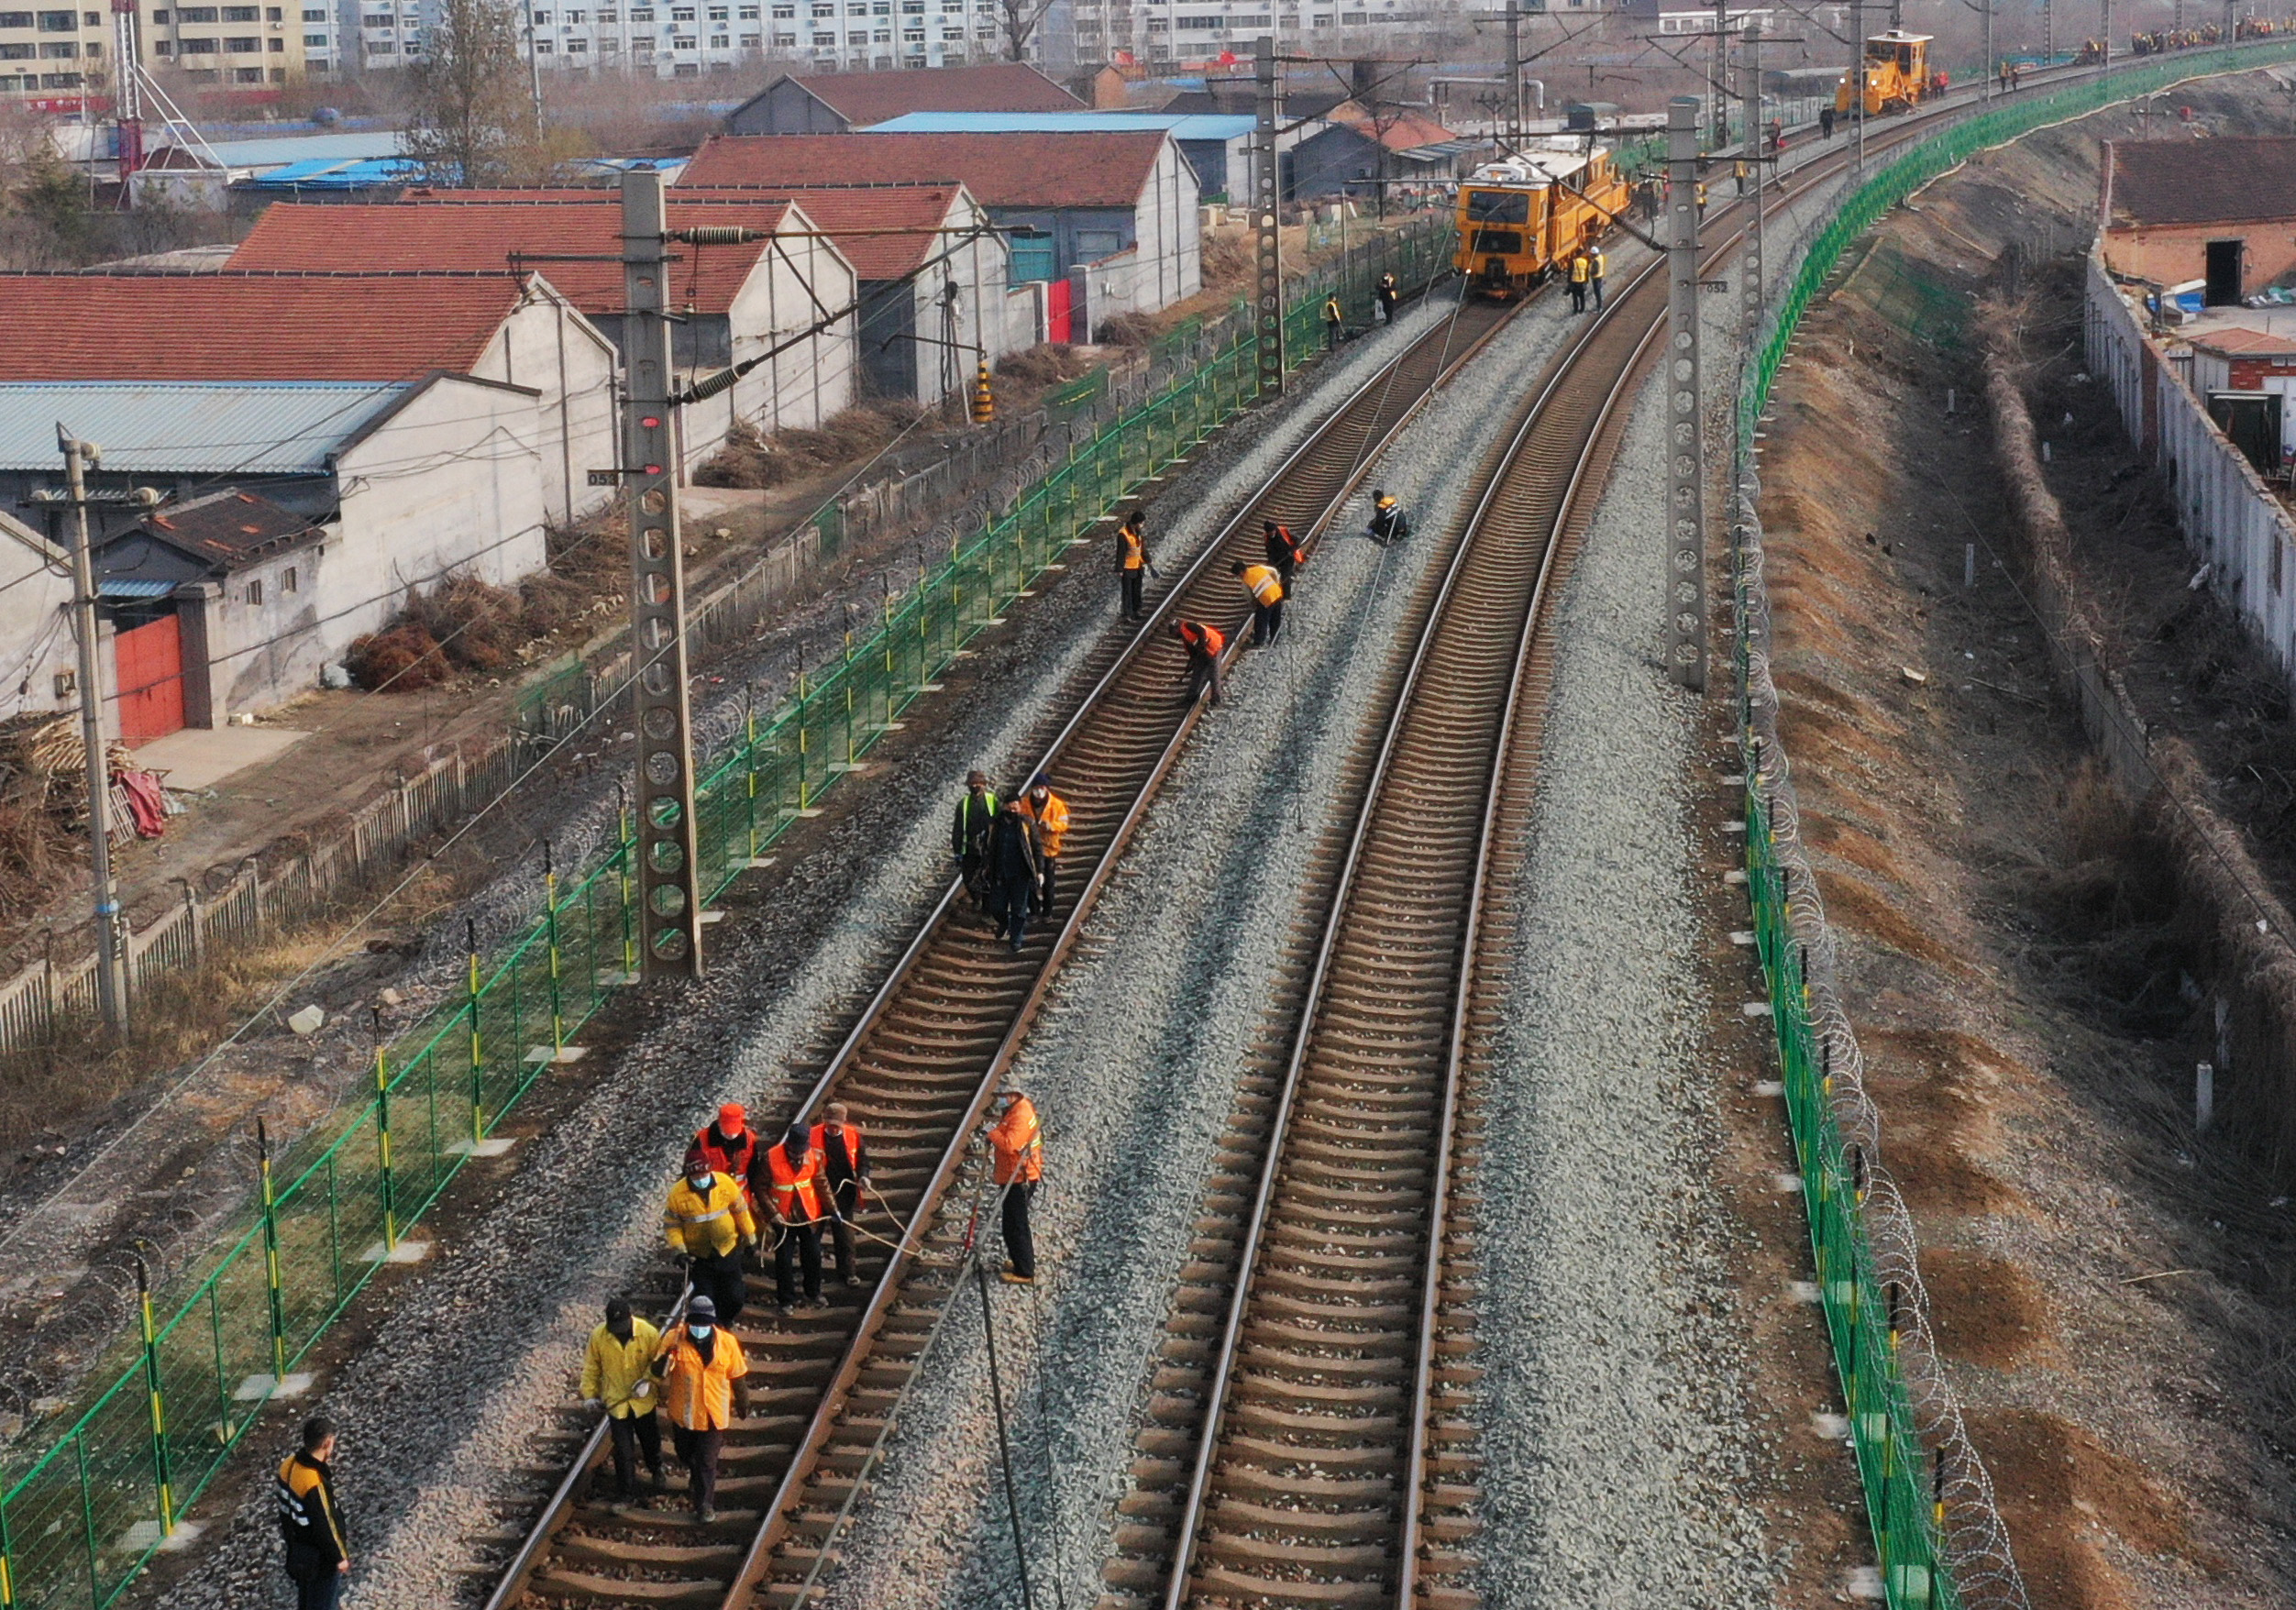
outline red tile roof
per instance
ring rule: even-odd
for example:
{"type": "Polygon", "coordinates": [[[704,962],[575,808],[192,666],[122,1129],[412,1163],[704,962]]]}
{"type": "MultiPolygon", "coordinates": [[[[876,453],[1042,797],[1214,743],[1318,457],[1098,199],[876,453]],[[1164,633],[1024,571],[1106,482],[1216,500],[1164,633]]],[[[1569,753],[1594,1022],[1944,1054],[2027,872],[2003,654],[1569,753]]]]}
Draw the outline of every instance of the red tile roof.
{"type": "MultiPolygon", "coordinates": [[[[513,267],[540,274],[585,314],[619,314],[625,303],[623,270],[616,260],[547,260],[555,257],[617,258],[622,248],[618,199],[611,192],[539,191],[480,193],[411,193],[407,201],[392,204],[273,204],[229,260],[231,269],[314,270],[351,263],[362,269],[510,272],[513,267]]],[[[764,241],[732,246],[675,247],[670,288],[674,300],[704,314],[723,314],[767,248],[764,241]]],[[[707,221],[739,223],[767,231],[779,227],[788,204],[761,198],[738,220],[713,207],[707,221]]],[[[672,227],[694,221],[673,199],[668,216],[672,227]]]]}
{"type": "Polygon", "coordinates": [[[1336,105],[1324,114],[1328,120],[1343,124],[1395,151],[1409,150],[1451,140],[1457,136],[1439,123],[1391,106],[1375,115],[1352,99],[1336,105]]]}
{"type": "MultiPolygon", "coordinates": [[[[802,215],[828,235],[862,281],[889,281],[909,274],[950,239],[934,233],[943,227],[962,192],[958,185],[948,183],[889,185],[852,188],[811,187],[792,196],[802,215]]],[[[698,205],[755,197],[755,191],[702,189],[692,193],[688,200],[698,205]]],[[[692,187],[679,186],[681,195],[692,187]]]]}
{"type": "Polygon", "coordinates": [[[2110,228],[2296,218],[2296,138],[2267,137],[2105,142],[2108,182],[2106,227],[2110,228]]]}
{"type": "Polygon", "coordinates": [[[792,186],[960,182],[985,205],[993,208],[1131,208],[1135,204],[1167,139],[1162,130],[1031,132],[713,137],[705,142],[673,188],[737,186],[786,194],[792,186]]]}
{"type": "Polygon", "coordinates": [[[436,370],[468,372],[519,301],[523,286],[504,276],[222,274],[88,275],[0,274],[0,326],[39,336],[0,343],[0,380],[404,380],[436,370]]]}
{"type": "Polygon", "coordinates": [[[2230,326],[2191,336],[2191,344],[2197,349],[2202,349],[2228,357],[2284,357],[2296,355],[2296,342],[2273,334],[2230,326]]]}
{"type": "Polygon", "coordinates": [[[981,112],[1078,111],[1085,104],[1032,67],[1013,62],[962,67],[814,75],[794,80],[855,127],[868,127],[914,111],[981,112]]]}

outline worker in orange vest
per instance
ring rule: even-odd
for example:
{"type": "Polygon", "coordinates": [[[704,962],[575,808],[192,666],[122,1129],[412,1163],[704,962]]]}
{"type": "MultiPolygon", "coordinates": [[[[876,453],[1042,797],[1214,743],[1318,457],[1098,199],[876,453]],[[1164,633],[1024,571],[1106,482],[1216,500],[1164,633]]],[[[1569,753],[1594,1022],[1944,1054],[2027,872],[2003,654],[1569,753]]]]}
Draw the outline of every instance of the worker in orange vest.
{"type": "Polygon", "coordinates": [[[1035,1275],[1034,1250],[1030,1220],[1030,1204],[1043,1174],[1041,1130],[1038,1116],[1030,1098],[1018,1089],[1008,1089],[1002,1097],[1003,1108],[998,1122],[987,1133],[994,1153],[993,1177],[1002,1193],[1001,1229],[1010,1262],[1000,1277],[1010,1284],[1032,1285],[1035,1275]]]}
{"type": "Polygon", "coordinates": [[[1067,803],[1054,792],[1047,777],[1040,772],[1033,777],[1021,802],[1023,812],[1036,824],[1039,867],[1038,910],[1049,917],[1055,893],[1057,864],[1070,820],[1067,803]]]}
{"type": "Polygon", "coordinates": [[[849,1288],[863,1284],[855,1269],[852,1226],[857,1221],[870,1187],[869,1164],[861,1127],[850,1121],[848,1107],[843,1102],[831,1102],[823,1108],[823,1121],[813,1126],[810,1139],[811,1150],[820,1157],[831,1208],[831,1227],[840,1279],[849,1288]]]}
{"type": "Polygon", "coordinates": [[[1180,640],[1187,654],[1188,685],[1182,702],[1194,704],[1209,687],[1211,706],[1218,709],[1221,699],[1220,655],[1224,647],[1224,635],[1214,626],[1182,617],[1173,623],[1173,634],[1180,640]]]}
{"type": "Polygon", "coordinates": [[[1255,646],[1271,645],[1281,632],[1285,588],[1281,577],[1274,568],[1260,564],[1248,565],[1239,559],[1231,563],[1231,573],[1240,577],[1252,601],[1253,614],[1253,643],[1255,646]]]}
{"type": "Polygon", "coordinates": [[[822,1156],[812,1149],[808,1130],[800,1124],[791,1124],[781,1142],[765,1150],[752,1176],[753,1190],[774,1231],[778,1311],[786,1315],[798,1304],[796,1275],[801,1263],[805,1307],[827,1307],[822,1293],[822,1226],[830,1218],[822,1156]]]}
{"type": "Polygon", "coordinates": [[[1144,574],[1151,568],[1145,557],[1142,511],[1136,506],[1127,513],[1118,529],[1120,594],[1120,617],[1127,621],[1141,619],[1145,612],[1142,600],[1144,574]]]}
{"type": "Polygon", "coordinates": [[[1296,569],[1306,562],[1306,557],[1287,527],[1271,519],[1264,519],[1262,527],[1267,564],[1275,568],[1284,585],[1288,589],[1296,569]]]}
{"type": "Polygon", "coordinates": [[[692,1146],[715,1172],[743,1183],[745,1191],[757,1147],[757,1137],[747,1126],[745,1108],[740,1102],[728,1102],[721,1106],[716,1119],[698,1132],[692,1146]]]}
{"type": "Polygon", "coordinates": [[[663,1337],[651,1369],[663,1382],[663,1411],[668,1419],[675,1450],[689,1471],[691,1505],[697,1518],[705,1524],[715,1520],[714,1499],[723,1435],[733,1417],[749,1415],[745,1356],[732,1330],[720,1321],[715,1304],[706,1293],[696,1293],[689,1301],[684,1320],[663,1337]]]}

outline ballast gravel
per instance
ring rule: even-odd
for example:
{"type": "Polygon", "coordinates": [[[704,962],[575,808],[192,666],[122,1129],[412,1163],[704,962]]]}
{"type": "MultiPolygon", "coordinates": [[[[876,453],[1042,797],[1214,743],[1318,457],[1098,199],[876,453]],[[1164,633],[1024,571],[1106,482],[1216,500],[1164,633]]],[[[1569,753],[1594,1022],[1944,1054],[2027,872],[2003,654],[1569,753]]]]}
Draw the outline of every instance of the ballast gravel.
{"type": "MultiPolygon", "coordinates": [[[[1079,665],[1115,614],[1105,548],[1075,550],[1072,576],[1012,613],[1010,628],[977,641],[972,697],[915,711],[900,757],[843,785],[854,804],[741,921],[722,925],[711,971],[595,1075],[598,1086],[526,1150],[481,1217],[389,1296],[364,1349],[306,1402],[342,1426],[338,1472],[358,1565],[343,1598],[349,1609],[446,1605],[481,1597],[487,1569],[506,1557],[501,1528],[535,1510],[546,1485],[535,1440],[570,1406],[583,1344],[607,1296],[631,1287],[658,1257],[660,1204],[689,1138],[726,1098],[768,1112],[787,1109],[800,1091],[786,1058],[875,987],[940,889],[947,872],[945,811],[971,766],[1005,778],[1034,760],[1050,731],[1046,715],[1073,704],[1079,665]]],[[[1158,493],[1151,554],[1162,559],[1189,552],[1308,431],[1310,413],[1294,404],[1242,420],[1158,493]]],[[[226,1610],[270,1602],[281,1589],[272,1497],[259,1480],[232,1514],[205,1514],[198,1563],[168,1582],[169,1610],[226,1610]]],[[[1348,349],[1308,381],[1319,397],[1418,332],[1445,310],[1426,305],[1348,349]]],[[[257,1442],[237,1457],[258,1462],[281,1452],[257,1442]]]]}

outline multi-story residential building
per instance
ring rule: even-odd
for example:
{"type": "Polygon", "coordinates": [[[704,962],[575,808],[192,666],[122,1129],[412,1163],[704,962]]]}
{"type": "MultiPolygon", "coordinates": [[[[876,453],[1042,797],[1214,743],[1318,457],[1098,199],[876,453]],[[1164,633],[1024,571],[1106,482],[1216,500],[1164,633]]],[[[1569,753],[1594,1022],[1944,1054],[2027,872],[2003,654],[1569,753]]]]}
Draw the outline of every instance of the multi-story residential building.
{"type": "Polygon", "coordinates": [[[419,60],[425,30],[436,21],[435,7],[428,0],[337,0],[337,73],[399,68],[419,60]]]}
{"type": "Polygon", "coordinates": [[[1122,59],[1144,64],[1210,61],[1228,51],[1248,56],[1256,39],[1273,35],[1280,47],[1311,54],[1392,50],[1402,41],[1422,39],[1432,28],[1461,24],[1462,0],[1055,0],[1044,19],[1040,51],[1047,70],[1059,73],[1122,59]]]}
{"type": "Polygon", "coordinates": [[[340,77],[348,67],[342,51],[343,32],[339,15],[331,0],[319,0],[318,4],[304,4],[299,7],[306,75],[316,78],[340,77]]]}
{"type": "Polygon", "coordinates": [[[81,94],[108,91],[111,19],[108,9],[83,9],[74,8],[0,9],[0,91],[13,99],[30,99],[76,110],[81,94]]]}
{"type": "Polygon", "coordinates": [[[594,67],[652,72],[663,77],[687,77],[755,65],[767,56],[810,61],[817,69],[919,68],[997,60],[999,50],[997,0],[657,0],[565,5],[551,0],[530,0],[535,56],[542,67],[580,71],[594,67]]]}
{"type": "Polygon", "coordinates": [[[180,83],[242,90],[270,89],[301,80],[305,69],[305,33],[297,0],[273,4],[151,5],[147,1],[138,18],[138,43],[145,65],[180,83]]]}

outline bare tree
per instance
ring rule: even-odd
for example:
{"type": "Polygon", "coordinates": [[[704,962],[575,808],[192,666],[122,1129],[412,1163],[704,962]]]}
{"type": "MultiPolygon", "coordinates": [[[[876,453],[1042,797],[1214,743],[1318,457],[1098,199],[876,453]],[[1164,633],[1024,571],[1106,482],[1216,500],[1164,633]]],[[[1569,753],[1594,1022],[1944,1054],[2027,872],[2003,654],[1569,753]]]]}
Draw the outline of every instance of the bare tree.
{"type": "Polygon", "coordinates": [[[1006,58],[1014,62],[1027,61],[1032,39],[1054,0],[998,0],[999,30],[1003,39],[1006,58]]]}
{"type": "Polygon", "coordinates": [[[438,20],[426,36],[425,56],[412,68],[409,120],[402,139],[408,155],[424,165],[425,180],[436,185],[476,188],[501,185],[532,172],[538,131],[525,84],[519,17],[509,0],[440,0],[438,20]]]}

